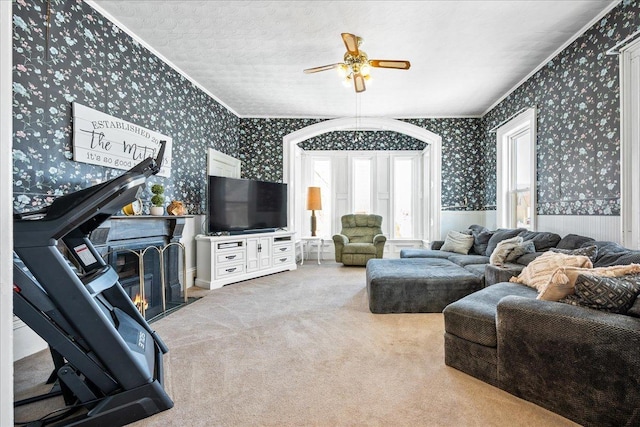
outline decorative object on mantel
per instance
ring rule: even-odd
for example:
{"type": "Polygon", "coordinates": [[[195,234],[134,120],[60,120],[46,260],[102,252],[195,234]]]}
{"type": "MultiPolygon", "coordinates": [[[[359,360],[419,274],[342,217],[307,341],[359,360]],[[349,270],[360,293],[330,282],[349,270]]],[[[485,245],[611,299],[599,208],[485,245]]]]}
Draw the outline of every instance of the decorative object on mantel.
{"type": "Polygon", "coordinates": [[[167,208],[167,212],[169,215],[178,216],[182,216],[187,214],[187,210],[183,202],[180,201],[172,200],[170,204],[169,204],[167,208]]]}
{"type": "Polygon", "coordinates": [[[151,188],[151,192],[154,194],[151,199],[152,206],[150,210],[151,215],[159,216],[164,215],[164,205],[163,207],[164,199],[163,195],[164,191],[164,186],[160,184],[154,184],[151,188]]]}
{"type": "Polygon", "coordinates": [[[311,236],[316,236],[316,221],[315,210],[322,210],[321,199],[321,194],[320,187],[308,187],[307,202],[307,210],[312,210],[311,223],[311,236]]]}
{"type": "Polygon", "coordinates": [[[134,201],[127,205],[122,208],[123,213],[127,216],[136,215],[141,215],[143,210],[142,208],[143,208],[142,202],[140,198],[136,198],[134,201]]]}

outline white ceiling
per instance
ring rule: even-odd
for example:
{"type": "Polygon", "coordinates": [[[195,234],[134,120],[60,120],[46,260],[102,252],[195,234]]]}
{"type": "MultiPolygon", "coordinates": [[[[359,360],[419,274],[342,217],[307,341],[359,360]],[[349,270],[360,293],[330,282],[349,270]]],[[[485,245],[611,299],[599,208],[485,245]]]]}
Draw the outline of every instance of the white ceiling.
{"type": "Polygon", "coordinates": [[[596,18],[617,3],[610,0],[394,1],[208,1],[94,0],[87,2],[106,14],[187,75],[240,117],[346,117],[359,116],[405,118],[413,117],[480,116],[596,18]],[[342,61],[345,49],[340,35],[344,31],[364,38],[361,48],[373,59],[399,59],[411,61],[411,70],[372,69],[373,81],[362,94],[356,95],[353,87],[345,88],[334,70],[304,75],[303,69],[342,61]]]}

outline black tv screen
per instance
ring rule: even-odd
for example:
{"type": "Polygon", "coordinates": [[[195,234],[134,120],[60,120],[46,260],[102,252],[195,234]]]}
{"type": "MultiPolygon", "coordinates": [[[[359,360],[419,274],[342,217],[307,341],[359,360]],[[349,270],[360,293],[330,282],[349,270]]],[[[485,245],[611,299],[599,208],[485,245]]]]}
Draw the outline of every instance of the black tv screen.
{"type": "Polygon", "coordinates": [[[287,226],[287,184],[262,181],[214,176],[209,176],[208,189],[208,233],[230,232],[234,233],[249,232],[253,230],[259,230],[283,228],[287,226]]]}

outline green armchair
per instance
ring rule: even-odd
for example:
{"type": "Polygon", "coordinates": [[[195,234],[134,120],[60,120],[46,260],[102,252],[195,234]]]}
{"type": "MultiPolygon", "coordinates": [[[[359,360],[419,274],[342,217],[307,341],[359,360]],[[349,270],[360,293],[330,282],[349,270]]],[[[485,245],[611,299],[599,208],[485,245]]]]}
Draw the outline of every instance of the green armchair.
{"type": "Polygon", "coordinates": [[[352,265],[365,266],[369,259],[378,258],[382,258],[386,238],[382,233],[381,227],[382,221],[382,217],[374,214],[348,214],[341,217],[342,229],[341,233],[333,236],[336,262],[341,262],[345,265],[352,265]]]}

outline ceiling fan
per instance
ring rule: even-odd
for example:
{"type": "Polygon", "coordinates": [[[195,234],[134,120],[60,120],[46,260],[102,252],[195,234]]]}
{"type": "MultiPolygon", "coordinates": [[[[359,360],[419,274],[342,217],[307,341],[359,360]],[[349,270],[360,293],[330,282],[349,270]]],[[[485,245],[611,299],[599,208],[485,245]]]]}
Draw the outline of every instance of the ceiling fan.
{"type": "Polygon", "coordinates": [[[362,38],[350,33],[342,33],[341,35],[347,50],[344,56],[344,62],[331,64],[307,69],[303,72],[308,74],[337,68],[344,76],[347,82],[353,79],[355,92],[362,92],[366,90],[365,83],[370,77],[370,67],[406,70],[410,69],[410,62],[405,60],[393,60],[369,59],[366,53],[359,48],[363,40],[362,38]]]}

